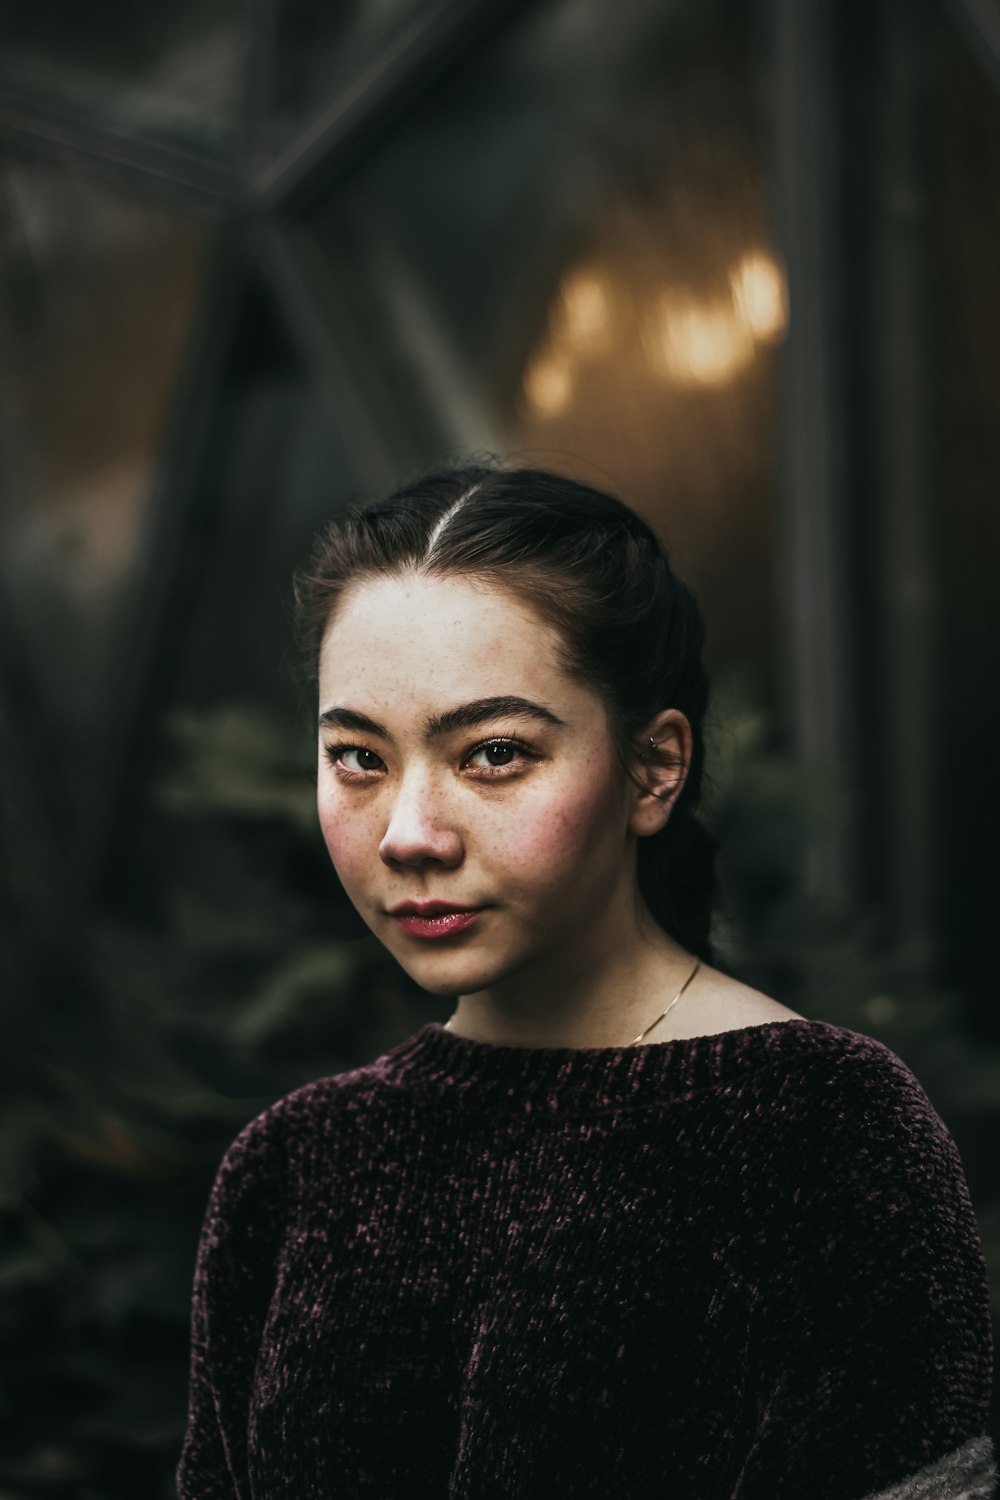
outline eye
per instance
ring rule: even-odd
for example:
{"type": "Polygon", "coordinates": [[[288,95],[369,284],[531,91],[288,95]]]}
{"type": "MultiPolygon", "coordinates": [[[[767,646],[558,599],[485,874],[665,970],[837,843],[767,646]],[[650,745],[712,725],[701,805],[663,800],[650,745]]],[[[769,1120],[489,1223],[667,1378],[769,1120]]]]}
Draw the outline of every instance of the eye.
{"type": "Polygon", "coordinates": [[[380,758],[373,752],[362,746],[346,744],[334,744],[325,746],[325,753],[330,763],[346,773],[347,779],[358,778],[366,778],[379,767],[365,762],[375,761],[381,764],[380,758]],[[344,756],[353,755],[361,758],[360,763],[355,765],[345,762],[344,756]]]}
{"type": "MultiPolygon", "coordinates": [[[[499,760],[491,759],[469,767],[477,773],[477,779],[501,778],[522,771],[524,763],[538,758],[524,742],[513,736],[500,736],[480,743],[467,752],[461,763],[464,768],[477,756],[500,756],[499,760]]],[[[372,781],[386,765],[376,753],[358,744],[336,743],[324,747],[325,755],[342,780],[349,782],[372,781]],[[347,757],[356,757],[353,762],[347,757]]]]}
{"type": "Polygon", "coordinates": [[[477,768],[482,771],[486,771],[488,775],[502,774],[508,770],[516,768],[519,760],[530,760],[536,758],[522,741],[510,736],[503,736],[482,743],[469,752],[469,758],[479,755],[497,753],[507,757],[498,762],[489,762],[477,768]]]}

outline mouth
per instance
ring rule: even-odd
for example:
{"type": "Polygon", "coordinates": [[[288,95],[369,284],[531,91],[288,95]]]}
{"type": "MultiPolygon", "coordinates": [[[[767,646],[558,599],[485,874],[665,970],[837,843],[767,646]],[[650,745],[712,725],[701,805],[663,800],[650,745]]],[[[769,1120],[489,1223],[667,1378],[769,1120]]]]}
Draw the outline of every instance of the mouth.
{"type": "Polygon", "coordinates": [[[429,913],[405,909],[391,914],[399,927],[410,936],[418,938],[444,938],[466,930],[478,921],[484,909],[459,909],[451,908],[429,913]]]}

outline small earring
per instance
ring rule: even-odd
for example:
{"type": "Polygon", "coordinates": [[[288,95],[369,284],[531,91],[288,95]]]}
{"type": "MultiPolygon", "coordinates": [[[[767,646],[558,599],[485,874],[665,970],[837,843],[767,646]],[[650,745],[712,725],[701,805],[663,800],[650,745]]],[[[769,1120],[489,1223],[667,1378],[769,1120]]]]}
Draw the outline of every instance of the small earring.
{"type": "Polygon", "coordinates": [[[654,741],[650,736],[649,741],[650,745],[654,748],[658,748],[659,742],[654,741]]]}

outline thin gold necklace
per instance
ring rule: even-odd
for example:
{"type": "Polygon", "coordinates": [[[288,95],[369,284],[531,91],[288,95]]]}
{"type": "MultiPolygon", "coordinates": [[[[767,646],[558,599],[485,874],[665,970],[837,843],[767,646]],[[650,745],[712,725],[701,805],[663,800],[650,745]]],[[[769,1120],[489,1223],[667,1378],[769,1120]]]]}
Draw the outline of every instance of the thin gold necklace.
{"type": "MultiPolygon", "coordinates": [[[[648,1027],[635,1038],[626,1046],[632,1046],[641,1041],[659,1022],[663,1020],[672,1008],[683,995],[701,968],[701,960],[695,962],[694,968],[688,976],[681,988],[661,1015],[648,1027]]],[[[443,1028],[451,1030],[451,1017],[443,1028]]]]}
{"type": "Polygon", "coordinates": [[[631,1046],[636,1044],[665,1017],[685,992],[699,971],[702,963],[698,960],[693,969],[678,992],[663,1013],[631,1042],[626,1045],[631,1046]]]}

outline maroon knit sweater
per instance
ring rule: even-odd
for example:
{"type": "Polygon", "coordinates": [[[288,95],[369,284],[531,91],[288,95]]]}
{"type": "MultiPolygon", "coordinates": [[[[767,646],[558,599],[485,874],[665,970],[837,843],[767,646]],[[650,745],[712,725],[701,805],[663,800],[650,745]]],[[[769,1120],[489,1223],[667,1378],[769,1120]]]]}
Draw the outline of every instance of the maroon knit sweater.
{"type": "Polygon", "coordinates": [[[179,1500],[534,1500],[863,1500],[978,1500],[995,1494],[996,1460],[986,1426],[993,1364],[984,1256],[957,1147],[911,1070],[880,1041],[822,1021],[794,1020],[628,1048],[522,1048],[472,1041],[431,1022],[368,1065],[299,1087],[248,1124],[224,1155],[209,1202],[195,1267],[189,1420],[177,1473],[179,1500]]]}

